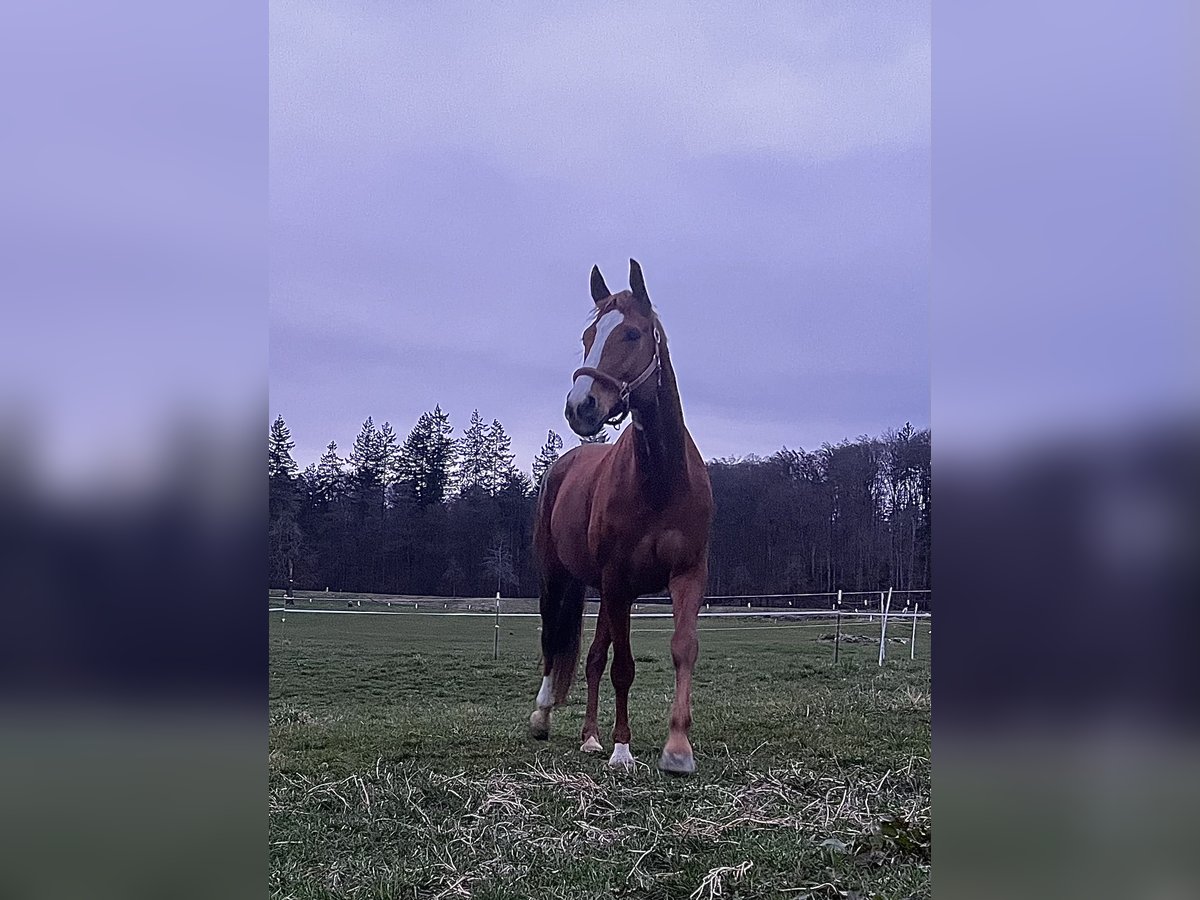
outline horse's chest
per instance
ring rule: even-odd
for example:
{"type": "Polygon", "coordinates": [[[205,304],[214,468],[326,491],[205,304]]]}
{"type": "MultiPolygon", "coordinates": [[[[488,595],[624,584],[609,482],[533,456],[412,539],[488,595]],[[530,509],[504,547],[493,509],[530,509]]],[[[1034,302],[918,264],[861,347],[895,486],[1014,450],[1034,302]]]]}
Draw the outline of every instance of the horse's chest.
{"type": "Polygon", "coordinates": [[[675,539],[679,532],[671,523],[648,515],[641,522],[600,514],[593,523],[591,549],[602,568],[620,568],[636,581],[665,581],[676,562],[673,551],[679,542],[675,539]]]}

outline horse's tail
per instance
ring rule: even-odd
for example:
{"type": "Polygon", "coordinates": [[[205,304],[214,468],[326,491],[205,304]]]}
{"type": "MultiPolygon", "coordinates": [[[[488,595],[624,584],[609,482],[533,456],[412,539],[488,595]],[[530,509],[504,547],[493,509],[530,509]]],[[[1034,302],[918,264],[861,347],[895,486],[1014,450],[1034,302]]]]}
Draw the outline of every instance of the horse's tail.
{"type": "Polygon", "coordinates": [[[555,597],[548,597],[543,600],[543,613],[542,648],[545,658],[550,661],[553,687],[553,699],[556,706],[564,703],[572,685],[580,653],[585,602],[585,585],[573,578],[565,581],[555,597]]]}
{"type": "Polygon", "coordinates": [[[547,673],[552,676],[554,705],[564,702],[571,686],[579,656],[584,605],[584,585],[570,576],[559,561],[550,532],[550,518],[563,477],[572,463],[572,454],[568,453],[553,464],[544,475],[540,486],[534,525],[534,540],[535,554],[542,572],[540,608],[542,621],[541,646],[547,673]]]}

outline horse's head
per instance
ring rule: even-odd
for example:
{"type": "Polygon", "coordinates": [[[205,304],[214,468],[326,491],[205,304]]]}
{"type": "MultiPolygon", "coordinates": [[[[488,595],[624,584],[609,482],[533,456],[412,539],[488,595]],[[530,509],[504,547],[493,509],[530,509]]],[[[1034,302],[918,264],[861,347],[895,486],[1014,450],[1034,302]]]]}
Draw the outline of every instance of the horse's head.
{"type": "Polygon", "coordinates": [[[595,317],[583,334],[584,357],[583,366],[574,373],[574,384],[567,397],[565,415],[575,434],[586,437],[597,434],[607,422],[617,422],[629,411],[634,395],[646,384],[649,391],[656,385],[660,364],[661,333],[649,299],[640,265],[630,259],[630,289],[616,294],[610,293],[598,268],[594,266],[591,273],[591,293],[596,306],[595,317]]]}

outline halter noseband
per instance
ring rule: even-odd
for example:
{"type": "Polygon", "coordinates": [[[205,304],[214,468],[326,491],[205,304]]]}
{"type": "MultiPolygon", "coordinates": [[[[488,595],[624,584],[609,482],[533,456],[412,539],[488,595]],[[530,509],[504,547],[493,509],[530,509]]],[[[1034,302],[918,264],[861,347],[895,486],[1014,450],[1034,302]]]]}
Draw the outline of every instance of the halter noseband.
{"type": "Polygon", "coordinates": [[[621,381],[598,369],[590,367],[579,368],[572,375],[572,381],[582,376],[587,376],[603,382],[618,392],[619,398],[618,403],[605,423],[617,427],[630,412],[629,402],[632,392],[636,390],[643,384],[657,371],[659,375],[658,383],[661,387],[660,334],[656,325],[653,332],[655,341],[654,356],[644,371],[631,382],[621,381]]]}

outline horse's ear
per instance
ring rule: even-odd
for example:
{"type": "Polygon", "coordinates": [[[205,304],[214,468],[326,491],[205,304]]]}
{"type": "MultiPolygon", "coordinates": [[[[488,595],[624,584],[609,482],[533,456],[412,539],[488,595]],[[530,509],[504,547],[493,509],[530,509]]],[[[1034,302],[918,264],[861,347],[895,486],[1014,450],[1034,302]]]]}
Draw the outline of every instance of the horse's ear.
{"type": "Polygon", "coordinates": [[[630,258],[630,287],[635,301],[644,307],[643,311],[645,315],[649,315],[651,307],[649,298],[640,264],[636,260],[630,258]]]}
{"type": "Polygon", "coordinates": [[[599,304],[604,300],[611,296],[611,292],[608,288],[598,267],[594,265],[591,271],[590,280],[591,295],[595,303],[599,304]]]}

